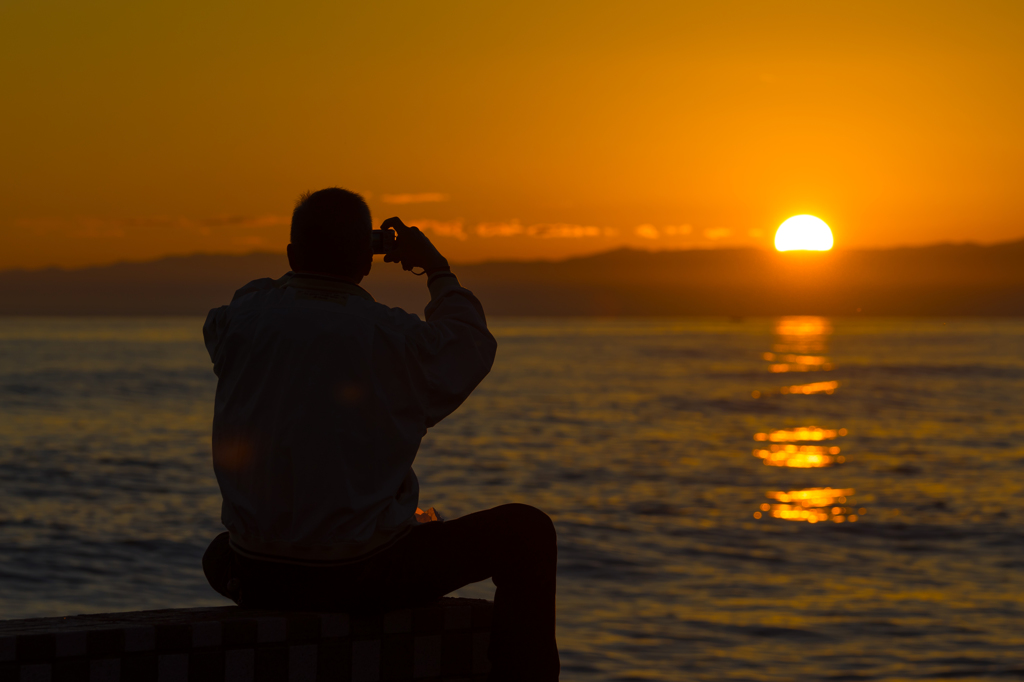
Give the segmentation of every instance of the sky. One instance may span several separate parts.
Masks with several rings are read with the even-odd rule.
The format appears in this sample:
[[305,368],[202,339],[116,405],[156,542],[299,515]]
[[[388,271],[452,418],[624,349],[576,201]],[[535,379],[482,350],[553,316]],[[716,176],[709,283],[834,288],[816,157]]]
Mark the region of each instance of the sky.
[[304,191],[338,185],[364,194],[377,221],[396,215],[424,229],[450,261],[561,258],[628,246],[651,249],[770,245],[775,228],[790,215],[810,213],[830,224],[838,248],[876,248],[952,241],[992,243],[1024,236],[1024,2],[828,2],[595,2],[173,2],[79,2],[0,0],[0,268],[75,267],[188,253],[238,253],[284,249],[294,200]]

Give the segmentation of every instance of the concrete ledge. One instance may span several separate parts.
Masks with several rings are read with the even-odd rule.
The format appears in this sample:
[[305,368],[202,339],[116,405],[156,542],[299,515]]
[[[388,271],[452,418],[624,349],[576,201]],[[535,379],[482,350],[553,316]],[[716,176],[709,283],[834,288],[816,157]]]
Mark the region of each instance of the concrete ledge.
[[385,681],[484,682],[489,668],[487,656],[493,603],[483,600],[445,598],[430,606],[367,617],[338,613],[277,612],[246,610],[236,607],[177,609],[0,621],[0,682],[319,682],[381,682]]

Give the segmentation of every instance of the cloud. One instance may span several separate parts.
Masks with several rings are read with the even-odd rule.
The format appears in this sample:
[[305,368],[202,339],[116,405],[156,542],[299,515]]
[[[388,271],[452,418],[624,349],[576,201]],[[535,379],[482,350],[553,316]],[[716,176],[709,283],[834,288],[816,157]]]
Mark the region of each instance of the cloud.
[[692,226],[688,224],[678,225],[679,226],[671,225],[662,228],[665,235],[672,236],[682,236],[691,234],[693,230]]
[[16,225],[40,235],[60,234],[89,239],[103,239],[148,236],[154,232],[186,231],[207,237],[215,232],[252,230],[261,231],[286,227],[290,224],[290,217],[277,215],[225,215],[196,219],[180,216],[157,216],[99,218],[95,217],[41,218],[18,219],[14,221]]
[[651,224],[642,224],[633,229],[635,234],[643,238],[652,240],[659,239],[662,235],[670,237],[689,235],[693,230],[692,226],[688,224],[678,225],[669,225],[659,229]]
[[449,200],[449,195],[436,192],[428,192],[425,193],[387,194],[382,195],[381,199],[384,203],[393,204],[408,204],[421,203],[444,202]]
[[657,228],[650,224],[643,224],[635,227],[635,233],[642,238],[651,239],[659,239],[661,235]]
[[[257,228],[275,227],[286,225],[290,225],[290,217],[286,216],[273,215],[251,216],[236,216],[222,216],[203,219],[195,222],[204,227],[219,227],[242,228],[246,229]],[[181,219],[180,220],[187,221],[187,219]]]
[[463,224],[461,220],[451,221],[441,221],[430,219],[420,219],[409,221],[410,225],[418,226],[421,230],[430,230],[435,236],[446,237],[453,237],[462,240],[466,240],[467,236],[463,229]]
[[534,224],[524,228],[517,218],[504,223],[482,223],[478,224],[475,231],[478,236],[487,238],[494,237],[507,237],[521,235],[532,238],[543,239],[569,239],[588,238],[604,236],[608,237],[617,235],[617,231],[611,228],[563,223],[542,223]]
[[539,224],[531,225],[527,230],[527,235],[538,238],[568,238],[572,239],[577,238],[596,237],[601,236],[602,232],[601,228],[594,226],[587,226],[572,224],[557,223],[559,224]]
[[119,228],[107,228],[96,226],[90,226],[73,233],[73,236],[92,239],[120,238],[125,236],[124,230]]
[[516,218],[506,223],[479,223],[476,228],[476,235],[487,238],[492,237],[505,237],[523,234],[524,230]]
[[704,236],[708,239],[714,240],[729,237],[732,232],[730,228],[711,228],[704,230]]

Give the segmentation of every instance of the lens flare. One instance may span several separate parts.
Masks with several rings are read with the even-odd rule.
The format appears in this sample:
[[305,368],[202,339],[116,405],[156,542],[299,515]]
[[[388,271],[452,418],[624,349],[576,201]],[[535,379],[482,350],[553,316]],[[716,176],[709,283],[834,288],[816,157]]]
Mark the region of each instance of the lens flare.
[[780,225],[775,236],[775,246],[778,251],[804,250],[823,251],[830,250],[833,246],[833,235],[827,224],[817,217],[810,215],[797,215],[788,219]]

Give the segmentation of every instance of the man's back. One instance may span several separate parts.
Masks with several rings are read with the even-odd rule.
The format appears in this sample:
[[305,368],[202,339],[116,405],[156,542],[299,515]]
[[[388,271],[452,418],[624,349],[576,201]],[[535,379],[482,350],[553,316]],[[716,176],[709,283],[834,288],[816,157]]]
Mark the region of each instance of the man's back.
[[[558,680],[559,662],[555,633],[557,535],[550,517],[526,504],[505,504],[442,522],[416,523],[418,484],[411,466],[425,430],[455,410],[489,371],[497,348],[477,298],[459,284],[448,263],[423,233],[394,217],[373,231],[369,208],[359,195],[336,187],[302,195],[293,215],[288,257],[293,271],[278,280],[257,280],[239,290],[231,304],[209,312],[203,333],[219,379],[215,405],[213,444],[214,466],[224,500],[222,519],[229,530],[214,538],[203,557],[203,569],[212,588],[244,607],[292,610],[387,611],[427,603],[471,583],[491,578],[497,588],[489,653],[491,682]],[[408,270],[422,267],[431,296],[423,322],[413,315],[377,304],[358,284],[370,271],[374,252]]]
[[239,290],[231,304],[211,311],[203,332],[219,380],[215,407],[213,448],[215,470],[224,496],[223,519],[235,550],[255,558],[316,564],[345,562],[365,554],[401,536],[414,521],[419,487],[411,466],[425,430],[456,409],[489,371],[497,348],[478,301],[452,277],[441,278],[431,285],[432,299],[424,321],[413,315],[378,304],[361,287],[333,278],[290,273],[278,280],[257,280]]

